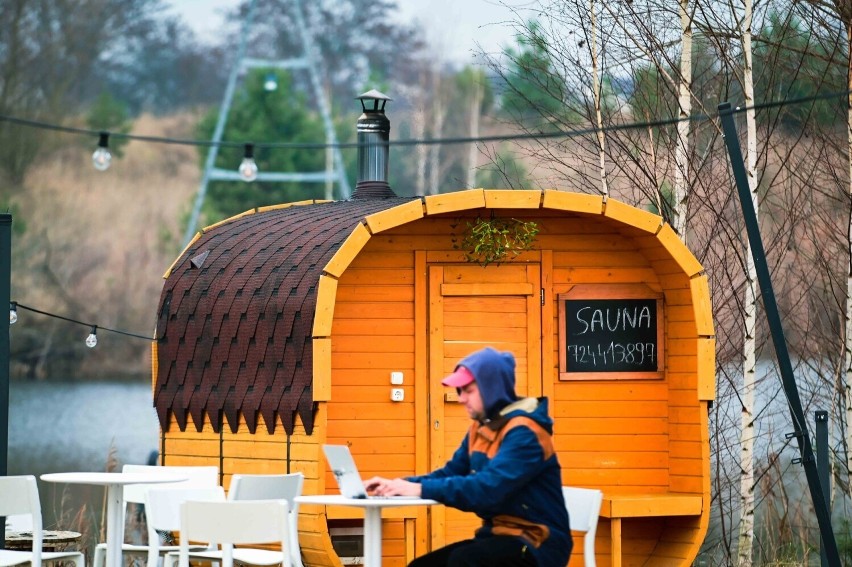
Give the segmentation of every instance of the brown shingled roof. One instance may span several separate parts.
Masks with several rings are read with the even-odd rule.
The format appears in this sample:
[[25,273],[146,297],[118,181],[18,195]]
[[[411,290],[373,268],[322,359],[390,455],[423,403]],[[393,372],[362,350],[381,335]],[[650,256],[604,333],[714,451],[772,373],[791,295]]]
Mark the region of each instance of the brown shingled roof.
[[312,328],[316,306],[317,286],[323,268],[363,217],[408,202],[410,197],[329,202],[280,208],[238,217],[209,229],[181,255],[166,278],[158,310],[157,368],[154,401],[161,427],[167,431],[171,415],[184,431],[190,418],[200,432],[206,415],[217,433],[225,417],[232,431],[237,432],[240,413],[245,417],[249,431],[255,433],[258,414],[262,415],[269,433],[273,433],[279,417],[287,433],[292,435],[297,412],[309,435],[313,429],[314,404],[312,394]]

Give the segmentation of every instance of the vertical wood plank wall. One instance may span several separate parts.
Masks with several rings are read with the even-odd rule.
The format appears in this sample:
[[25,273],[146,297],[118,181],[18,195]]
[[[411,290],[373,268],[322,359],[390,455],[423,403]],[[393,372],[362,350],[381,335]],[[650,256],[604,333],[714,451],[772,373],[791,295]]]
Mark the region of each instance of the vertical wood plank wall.
[[[322,427],[315,426],[312,436],[307,435],[301,422],[297,419],[295,433],[288,437],[279,423],[274,434],[268,434],[263,418],[259,415],[256,433],[251,435],[242,419],[237,433],[231,433],[227,425],[218,433],[207,423],[199,433],[191,423],[183,433],[173,421],[168,431],[162,435],[161,464],[169,466],[219,466],[222,486],[228,489],[233,474],[284,474],[292,472],[302,472],[305,476],[303,490],[307,495],[320,492],[320,467],[325,465],[318,460],[319,447],[323,441]],[[313,506],[303,506],[300,511],[299,522],[301,551],[307,565],[339,567],[340,563],[333,551],[327,528],[327,520],[322,508]],[[324,415],[325,409],[321,407],[318,414],[318,422],[325,423]]]
[[[641,492],[677,492],[703,495],[705,491],[704,450],[706,443],[706,404],[698,403],[696,374],[697,335],[688,278],[652,236],[644,236],[638,231],[591,225],[584,221],[555,222],[542,248],[553,242],[553,293],[562,293],[577,285],[640,283],[665,295],[665,378],[644,380],[558,381],[558,333],[553,333],[553,366],[555,435],[565,484],[600,488],[607,494]],[[665,520],[632,519],[624,521],[624,564],[645,564],[649,557],[684,558],[694,545],[700,545],[700,518],[673,518]],[[609,520],[600,519],[596,549],[599,558],[609,554]],[[575,549],[573,565],[582,565]],[[557,313],[553,313],[553,328],[558,329]]]
[[[601,488],[605,493],[672,492],[709,496],[706,401],[699,399],[697,368],[700,347],[689,277],[652,234],[615,223],[599,215],[588,216],[547,209],[502,209],[499,216],[536,221],[541,227],[534,253],[512,261],[539,263],[546,301],[542,311],[543,342],[541,392],[551,398],[551,412],[555,420],[555,439],[565,484]],[[163,437],[164,464],[217,464],[226,486],[233,472],[305,472],[305,493],[335,493],[336,486],[321,451],[321,443],[349,444],[362,475],[404,476],[427,471],[429,459],[422,451],[429,412],[427,373],[423,366],[428,359],[428,313],[423,303],[429,264],[465,262],[462,253],[454,249],[467,219],[475,218],[476,211],[431,216],[373,235],[337,281],[331,337],[331,393],[329,402],[320,402],[312,437],[300,426],[289,440],[281,427],[270,437],[261,419],[256,434],[205,431],[196,434],[192,423],[184,433],[174,425]],[[665,378],[641,379],[559,381],[557,295],[577,286],[615,283],[643,284],[665,296]],[[684,558],[697,549],[707,514],[697,517],[624,520],[624,565],[645,564],[651,558]],[[384,566],[399,567],[429,548],[427,510],[400,508],[385,513]],[[304,507],[301,522],[303,551],[310,565],[339,565],[323,532],[326,523],[361,517],[355,510],[329,508],[327,519],[321,508]],[[596,545],[599,566],[609,565],[609,524],[601,518]],[[403,372],[405,400],[392,403],[390,372]],[[571,565],[582,565],[582,538],[576,537]]]
[[[415,442],[416,413],[415,408],[415,248],[424,247],[424,243],[393,240],[374,236],[338,281],[332,334],[332,378],[331,399],[328,403],[328,443],[348,444],[364,479],[379,474],[390,477],[412,475],[415,470],[416,449]],[[384,515],[383,566],[402,567],[407,563],[404,536],[404,518],[425,517],[425,512],[414,509],[390,509]],[[405,395],[403,402],[391,402],[391,378],[392,371],[403,372],[403,388]],[[336,483],[323,459],[321,472],[324,476],[326,492],[336,492]],[[352,517],[351,511],[341,509],[335,516],[340,519]]]
[[195,426],[190,422],[185,431],[180,431],[177,421],[172,418],[167,431],[162,434],[160,453],[161,464],[168,466],[218,466],[221,472],[220,449],[220,434],[215,432],[209,422],[205,423],[201,432],[197,431]]
[[[549,289],[545,290],[552,298],[576,285],[640,283],[664,294],[666,305],[666,378],[654,380],[558,381],[558,333],[550,336],[553,366],[545,371],[546,390],[553,398],[556,440],[566,484],[601,488],[608,492],[703,492],[701,409],[696,393],[696,332],[688,278],[651,235],[614,226],[599,217],[569,216],[558,212],[506,210],[499,214],[539,222],[542,229],[536,246],[553,254]],[[414,474],[414,415],[412,383],[416,347],[412,313],[415,309],[414,280],[419,275],[414,272],[414,250],[427,249],[429,261],[458,262],[464,259],[453,247],[454,236],[450,224],[464,225],[449,218],[431,217],[373,236],[339,281],[332,336],[332,398],[328,405],[329,442],[349,442],[364,474]],[[674,557],[685,557],[683,546],[692,545],[699,528],[698,519],[672,519],[665,533],[670,542],[658,542],[664,524],[661,520],[625,520],[625,564],[645,561],[663,545],[669,546]],[[406,377],[406,402],[395,404],[389,401],[391,370],[402,370]],[[605,557],[609,550],[607,519],[600,522],[598,554]],[[550,328],[558,330],[556,309],[552,309]],[[388,565],[405,565],[401,558],[388,558]],[[334,484],[326,469],[326,485],[330,491]],[[578,542],[575,558],[581,557],[582,545]]]
[[[470,418],[458,401],[457,394],[439,384],[442,377],[452,372],[459,360],[474,350],[488,346],[512,352],[515,358],[516,392],[522,396],[539,396],[541,391],[541,341],[540,268],[537,261],[529,264],[515,263],[489,265],[487,269],[472,263],[442,263],[440,253],[429,266],[429,352],[430,364],[429,395],[438,402],[431,404],[429,422],[441,424],[440,428],[433,427],[429,437],[431,469],[443,466],[449,456],[453,454],[470,427]],[[432,548],[469,538],[482,522],[475,514],[442,507],[430,509],[432,520],[430,524]],[[535,261],[535,253],[527,253]]]

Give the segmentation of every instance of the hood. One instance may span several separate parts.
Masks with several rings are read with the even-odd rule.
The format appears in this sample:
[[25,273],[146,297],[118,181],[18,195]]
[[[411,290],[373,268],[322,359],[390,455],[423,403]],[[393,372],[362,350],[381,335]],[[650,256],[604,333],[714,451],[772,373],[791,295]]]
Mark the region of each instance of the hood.
[[475,378],[482,398],[485,412],[487,418],[495,418],[503,408],[518,399],[515,393],[515,357],[509,352],[500,352],[490,346],[469,355],[460,361],[456,368],[461,367],[467,368]]
[[500,419],[495,421],[507,420],[518,415],[525,415],[536,422],[551,435],[553,432],[553,421],[548,412],[548,401],[546,397],[536,398],[531,397],[520,399],[503,408],[500,412]]

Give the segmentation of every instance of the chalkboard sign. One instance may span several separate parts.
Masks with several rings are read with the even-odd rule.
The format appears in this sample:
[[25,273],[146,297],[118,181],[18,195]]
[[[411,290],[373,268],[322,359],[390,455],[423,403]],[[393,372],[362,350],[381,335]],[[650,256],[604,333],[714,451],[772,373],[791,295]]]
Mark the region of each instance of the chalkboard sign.
[[621,378],[656,377],[661,376],[661,299],[656,297],[615,297],[587,297],[588,293],[560,295],[560,379],[583,378]]

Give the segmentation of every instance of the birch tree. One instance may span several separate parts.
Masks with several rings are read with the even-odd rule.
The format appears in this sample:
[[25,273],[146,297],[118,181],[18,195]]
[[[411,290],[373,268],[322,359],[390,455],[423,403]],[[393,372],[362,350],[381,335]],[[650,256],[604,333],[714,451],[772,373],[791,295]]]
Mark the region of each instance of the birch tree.
[[[462,134],[471,138],[479,138],[483,116],[493,104],[494,99],[489,80],[483,70],[467,66],[453,76],[452,89],[449,105],[460,116],[451,118],[452,122],[464,123],[466,114],[466,129]],[[463,182],[465,187],[472,188],[477,186],[477,174],[480,156],[483,144],[471,143],[467,145],[465,158],[462,163],[464,174]]]
[[844,369],[842,376],[843,398],[845,413],[845,430],[846,466],[847,474],[852,468],[852,426],[852,358],[852,3],[838,0],[834,2],[827,2],[817,1],[813,4],[826,12],[835,14],[844,27],[846,41],[845,50],[848,57],[847,62],[847,89],[849,93],[846,101],[847,111],[846,117],[848,172],[847,189],[850,200],[849,216],[847,228],[847,246],[848,260],[846,274],[846,289],[844,319],[845,324],[844,328],[845,336],[843,353]]
[[596,135],[598,146],[600,189],[602,195],[609,196],[609,191],[607,182],[606,163],[606,140],[603,127],[601,92],[601,80],[599,66],[600,57],[598,52],[597,23],[594,0],[590,0],[589,14],[591,27],[588,42],[590,46],[591,72],[591,82],[593,90],[594,122],[596,129]]
[[[474,81],[472,87],[472,91],[469,102],[469,137],[474,138],[479,137],[480,111],[483,95],[484,86],[480,82]],[[468,149],[467,164],[467,176],[465,186],[473,189],[476,185],[476,178],[478,150],[476,144],[470,144]]]
[[[401,85],[399,89],[401,97],[408,101],[410,108],[409,114],[410,136],[414,139],[425,139],[426,125],[426,113],[425,106],[428,100],[430,90],[427,81],[428,72],[424,67],[420,74],[420,81],[413,85]],[[413,158],[414,166],[412,175],[414,180],[414,195],[419,196],[426,196],[426,168],[428,145],[419,144],[413,147]],[[390,160],[399,166],[401,160]]]
[[688,119],[691,113],[692,55],[692,14],[690,13],[688,0],[680,0],[681,44],[680,69],[680,75],[678,83],[678,98],[679,120],[677,126],[677,143],[675,151],[674,190],[674,198],[675,208],[673,218],[673,228],[685,242],[687,238],[688,188],[688,138],[690,123]]
[[[757,280],[750,241],[746,237],[747,245],[745,260],[746,271],[745,280],[743,348],[743,377],[740,443],[741,450],[740,497],[740,519],[738,545],[738,566],[750,567],[752,563],[754,540],[754,467],[756,356]],[[743,0],[744,14],[741,30],[743,58],[743,80],[744,100],[746,107],[746,170],[752,204],[755,214],[759,214],[757,191],[757,144],[754,102],[753,73],[751,39],[752,29],[752,0]]]
[[[443,78],[437,66],[432,70],[432,104],[430,120],[430,130],[433,138],[442,138],[444,130],[444,122],[446,115],[445,100],[441,95]],[[437,194],[442,181],[441,170],[441,147],[437,145],[430,145],[427,151],[427,193],[431,195]]]
[[[708,538],[707,547],[716,546],[725,564],[758,564],[763,561],[803,560],[780,554],[787,549],[808,549],[807,535],[765,526],[764,538],[755,538],[755,527],[771,520],[772,510],[808,504],[790,500],[793,493],[777,487],[788,480],[772,476],[797,472],[790,462],[789,414],[770,354],[761,356],[769,335],[760,313],[755,272],[724,144],[712,120],[719,102],[729,101],[752,110],[741,113],[750,196],[759,214],[771,276],[777,290],[788,343],[804,382],[800,386],[807,408],[831,400],[830,381],[820,375],[827,356],[840,361],[847,396],[851,362],[843,326],[852,320],[852,309],[844,313],[846,296],[852,297],[849,262],[852,222],[848,213],[852,196],[852,118],[843,111],[844,138],[838,150],[830,102],[796,100],[832,91],[832,61],[842,52],[848,71],[834,92],[849,87],[848,25],[843,46],[833,46],[834,37],[840,35],[834,10],[820,24],[812,17],[812,8],[800,3],[761,5],[731,3],[725,7],[707,2],[614,1],[593,5],[601,11],[589,11],[589,0],[566,0],[543,5],[536,27],[526,26],[526,40],[539,39],[537,51],[547,57],[546,72],[535,76],[537,86],[564,107],[561,115],[538,103],[527,117],[516,117],[523,131],[555,125],[566,132],[566,138],[532,141],[525,157],[541,180],[547,174],[548,184],[591,193],[600,193],[600,151],[603,146],[609,168],[605,178],[610,195],[641,207],[653,207],[678,229],[710,276],[716,327],[719,389],[711,418],[714,475],[712,525],[722,533]],[[771,11],[782,14],[782,24],[796,13],[808,16],[797,38],[773,35]],[[606,98],[608,85],[628,84],[614,97]],[[605,146],[588,130],[602,125]],[[852,418],[852,404],[844,402],[844,421]],[[810,516],[806,508],[789,510],[789,515]],[[639,119],[650,123],[639,128],[630,125]],[[840,222],[838,209],[848,212]]]

